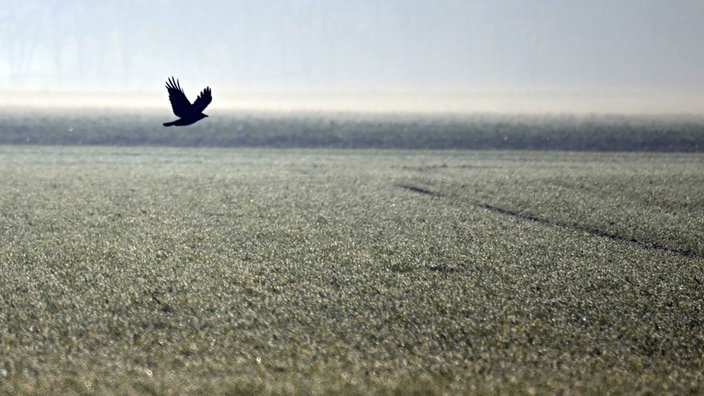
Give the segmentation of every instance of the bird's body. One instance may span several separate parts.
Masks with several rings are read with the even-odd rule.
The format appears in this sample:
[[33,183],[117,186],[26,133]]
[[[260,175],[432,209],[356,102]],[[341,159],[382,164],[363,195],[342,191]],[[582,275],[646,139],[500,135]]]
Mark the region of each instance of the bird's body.
[[166,127],[171,126],[185,126],[190,125],[208,116],[202,113],[205,108],[211,103],[212,99],[211,89],[207,87],[202,91],[195,101],[191,104],[180,86],[180,82],[172,77],[166,81],[166,87],[169,94],[169,98],[174,114],[180,119],[162,124]]
[[192,117],[186,117],[180,118],[174,121],[170,122],[163,123],[163,126],[167,127],[170,126],[185,126],[190,125],[206,117],[209,117],[206,115],[201,113],[196,115]]

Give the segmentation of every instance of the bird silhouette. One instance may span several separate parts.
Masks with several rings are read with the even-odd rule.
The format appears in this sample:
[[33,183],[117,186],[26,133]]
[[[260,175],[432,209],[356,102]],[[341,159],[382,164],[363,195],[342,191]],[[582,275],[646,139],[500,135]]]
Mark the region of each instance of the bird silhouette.
[[191,105],[180,85],[179,81],[172,76],[166,83],[166,87],[169,95],[169,99],[174,113],[180,119],[170,122],[163,123],[164,127],[175,126],[185,126],[190,125],[208,116],[202,113],[205,108],[211,103],[212,99],[211,91],[210,87],[206,87]]

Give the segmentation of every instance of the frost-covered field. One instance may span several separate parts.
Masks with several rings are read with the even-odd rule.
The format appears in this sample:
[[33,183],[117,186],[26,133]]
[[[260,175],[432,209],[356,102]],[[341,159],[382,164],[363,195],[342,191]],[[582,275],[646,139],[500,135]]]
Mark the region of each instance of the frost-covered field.
[[704,393],[704,156],[700,154],[610,154],[550,152],[396,151],[0,146],[0,338],[0,393],[156,393],[160,394],[261,393],[556,393]]

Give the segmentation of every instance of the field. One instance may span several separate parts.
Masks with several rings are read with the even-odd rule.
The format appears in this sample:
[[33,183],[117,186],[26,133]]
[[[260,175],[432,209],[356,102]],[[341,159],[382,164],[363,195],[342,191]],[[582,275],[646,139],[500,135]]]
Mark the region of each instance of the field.
[[114,394],[311,393],[456,394],[635,393],[704,394],[704,155],[693,153],[606,153],[550,151],[440,151],[225,148],[30,146],[0,146],[0,219],[0,337],[0,394]]
[[431,114],[377,114],[294,112],[239,112],[227,110],[208,112],[211,117],[188,128],[163,128],[161,124],[174,118],[170,112],[100,109],[0,109],[0,144],[23,145],[82,145],[204,147],[246,147],[375,149],[532,150],[674,152],[704,152],[704,115],[678,116],[571,115]]

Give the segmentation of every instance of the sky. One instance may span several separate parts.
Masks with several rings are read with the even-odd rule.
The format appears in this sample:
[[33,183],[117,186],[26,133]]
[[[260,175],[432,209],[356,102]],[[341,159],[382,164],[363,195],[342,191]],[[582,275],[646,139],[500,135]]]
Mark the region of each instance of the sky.
[[25,104],[76,103],[89,96],[89,103],[163,106],[165,78],[176,75],[191,99],[206,85],[213,87],[214,103],[232,107],[309,108],[473,112],[579,112],[704,113],[704,0],[285,0],[117,0],[95,1],[61,0],[0,0],[0,104]]

